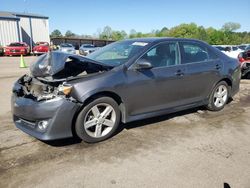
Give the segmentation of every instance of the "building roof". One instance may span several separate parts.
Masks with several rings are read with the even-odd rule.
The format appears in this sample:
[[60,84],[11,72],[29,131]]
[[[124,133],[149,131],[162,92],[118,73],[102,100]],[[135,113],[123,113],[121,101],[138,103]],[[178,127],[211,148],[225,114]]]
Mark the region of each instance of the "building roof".
[[14,12],[0,11],[0,19],[9,19],[20,20],[20,17],[26,17],[35,18],[39,18],[48,19],[49,17],[43,15],[30,13],[24,13]]
[[19,20],[21,19],[17,17],[9,12],[6,12],[0,11],[0,19],[15,20]]

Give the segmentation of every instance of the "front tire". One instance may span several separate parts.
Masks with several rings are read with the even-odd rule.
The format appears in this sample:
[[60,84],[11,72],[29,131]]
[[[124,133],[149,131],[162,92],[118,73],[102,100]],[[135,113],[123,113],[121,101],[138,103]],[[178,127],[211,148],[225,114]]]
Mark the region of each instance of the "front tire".
[[213,111],[218,111],[222,110],[227,103],[229,98],[229,88],[230,88],[226,82],[225,81],[221,81],[215,86],[211,94],[210,93],[209,101],[208,105],[206,107],[208,110]]
[[115,100],[109,97],[99,97],[86,105],[79,114],[76,120],[75,129],[77,136],[83,140],[84,141],[90,143],[94,143],[99,142],[111,137],[114,134],[118,127],[120,122],[120,112],[119,107]]

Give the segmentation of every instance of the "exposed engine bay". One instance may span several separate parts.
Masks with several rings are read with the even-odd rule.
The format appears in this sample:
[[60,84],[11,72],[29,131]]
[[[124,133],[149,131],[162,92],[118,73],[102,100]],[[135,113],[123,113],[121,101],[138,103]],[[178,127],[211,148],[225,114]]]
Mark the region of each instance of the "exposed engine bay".
[[20,87],[18,88],[13,87],[13,92],[15,92],[19,98],[20,97],[29,98],[37,101],[48,100],[52,99],[59,96],[60,95],[62,96],[59,91],[58,88],[60,88],[60,85],[58,85],[58,87],[51,85],[43,83],[35,78],[27,75],[25,75],[19,79],[18,82]]
[[32,99],[37,101],[48,100],[61,96],[65,97],[65,93],[63,93],[63,88],[68,85],[67,82],[73,80],[95,75],[106,71],[111,69],[112,67],[107,66],[81,56],[62,53],[60,52],[51,52],[46,54],[39,57],[37,61],[32,64],[30,70],[32,75],[25,75],[21,77],[18,81],[18,86],[14,86],[13,91],[19,97],[23,97]]

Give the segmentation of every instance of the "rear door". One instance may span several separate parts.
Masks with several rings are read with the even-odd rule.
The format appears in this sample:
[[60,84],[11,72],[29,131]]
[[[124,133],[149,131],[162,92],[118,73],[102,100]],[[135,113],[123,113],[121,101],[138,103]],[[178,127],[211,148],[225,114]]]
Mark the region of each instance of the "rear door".
[[191,103],[201,101],[208,97],[215,83],[219,81],[221,73],[223,69],[223,64],[217,56],[202,44],[197,42],[190,42],[192,41],[184,42],[179,42],[181,54],[181,64],[186,65],[186,72],[185,76],[184,83],[187,87],[187,91],[185,92],[186,98],[188,103]]

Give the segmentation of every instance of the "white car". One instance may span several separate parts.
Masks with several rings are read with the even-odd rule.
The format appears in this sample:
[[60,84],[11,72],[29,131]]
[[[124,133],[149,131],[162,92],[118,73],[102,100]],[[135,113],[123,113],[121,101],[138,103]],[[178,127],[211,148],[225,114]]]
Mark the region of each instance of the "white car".
[[80,48],[79,49],[79,54],[82,55],[86,56],[87,55],[97,50],[98,49],[100,48],[95,46],[96,45],[88,44],[82,44]]
[[62,43],[61,45],[60,43],[59,51],[66,53],[75,54],[76,54],[76,52],[75,48],[72,44],[66,43]]
[[235,46],[225,46],[224,51],[221,51],[230,57],[233,58],[237,59],[239,54],[245,50],[243,50]]

